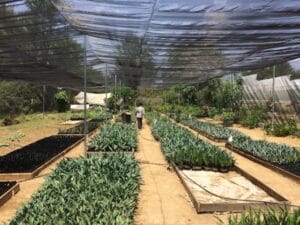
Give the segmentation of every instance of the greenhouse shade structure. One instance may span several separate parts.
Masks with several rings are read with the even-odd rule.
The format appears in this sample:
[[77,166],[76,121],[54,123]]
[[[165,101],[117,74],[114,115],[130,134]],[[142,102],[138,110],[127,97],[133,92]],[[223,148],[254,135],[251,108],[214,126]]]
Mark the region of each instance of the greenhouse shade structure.
[[206,81],[211,78],[223,75],[225,71],[238,71],[259,68],[295,59],[300,57],[300,35],[299,31],[300,19],[300,2],[296,0],[278,1],[256,0],[252,1],[244,0],[213,1],[209,0],[191,0],[187,1],[175,0],[142,0],[116,1],[60,0],[45,1],[35,0],[11,0],[0,3],[1,14],[0,19],[1,28],[0,37],[0,44],[2,59],[0,73],[0,79],[19,79],[56,86],[66,86],[82,90],[82,70],[77,68],[83,65],[82,34],[87,35],[88,47],[87,53],[88,77],[87,83],[88,87],[103,87],[104,73],[108,80],[108,85],[113,85],[116,73],[123,84],[127,83],[142,87],[164,87],[177,83],[194,84]]

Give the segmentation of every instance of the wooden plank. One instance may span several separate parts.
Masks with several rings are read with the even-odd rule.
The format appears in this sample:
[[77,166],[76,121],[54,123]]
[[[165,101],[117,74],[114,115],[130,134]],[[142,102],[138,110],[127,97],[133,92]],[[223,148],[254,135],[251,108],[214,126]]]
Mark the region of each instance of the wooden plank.
[[289,201],[279,194],[266,185],[261,182],[240,168],[238,167],[234,167],[234,171],[245,177],[249,180],[254,184],[262,189],[269,195],[276,199],[281,205],[275,203],[253,202],[241,202],[231,203],[233,202],[226,203],[222,202],[218,203],[208,203],[198,202],[192,191],[183,177],[179,171],[178,167],[172,162],[171,163],[173,168],[180,180],[188,194],[197,212],[198,213],[221,212],[241,212],[247,209],[262,209],[271,207],[274,208],[280,208],[284,207],[288,208]]
[[300,176],[299,176],[281,168],[274,165],[270,163],[249,154],[248,153],[237,148],[228,143],[226,143],[225,147],[232,151],[249,159],[266,167],[283,175],[291,178],[297,182],[298,183],[300,183]]
[[0,196],[0,206],[1,206],[6,202],[17,193],[20,189],[19,184],[17,183],[6,192],[4,194]]

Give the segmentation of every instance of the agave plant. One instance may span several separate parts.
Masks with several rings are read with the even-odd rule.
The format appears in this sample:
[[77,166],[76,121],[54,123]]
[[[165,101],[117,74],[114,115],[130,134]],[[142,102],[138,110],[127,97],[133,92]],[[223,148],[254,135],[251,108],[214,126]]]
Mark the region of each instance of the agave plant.
[[236,136],[230,144],[235,147],[241,150],[249,153],[257,157],[269,162],[276,163],[280,165],[289,164],[299,164],[300,162],[300,150],[283,144],[279,144],[271,143],[264,141],[261,140],[257,141],[251,139],[251,138],[244,136]]
[[137,147],[137,140],[136,136],[137,132],[135,126],[130,124],[112,124],[114,125],[109,125],[101,130],[101,132],[90,140],[91,146],[92,147],[97,151],[114,151],[112,152],[119,151],[131,151],[136,149]]
[[152,114],[147,114],[147,118],[150,123],[153,134],[156,137],[160,140],[162,148],[164,154],[167,159],[173,161],[176,165],[180,166],[203,167],[211,167],[221,169],[227,169],[231,168],[234,164],[234,159],[230,154],[223,150],[218,147],[206,142],[199,139],[187,129],[183,128],[164,117],[161,117],[157,114]]
[[[300,223],[300,209],[295,210],[290,212],[286,209],[282,209],[279,211],[277,211],[273,209],[270,209],[266,211],[255,211],[251,210],[247,213],[242,213],[239,217],[238,215],[229,217],[228,222],[225,224],[231,225],[299,225]],[[218,224],[222,225],[226,223],[222,222]]]
[[204,133],[216,139],[227,140],[230,136],[234,136],[241,135],[240,133],[229,128],[224,127],[219,125],[214,124],[200,121],[196,118],[185,115],[181,115],[180,120],[181,123],[190,127],[197,131]]
[[134,213],[137,203],[137,198],[139,190],[140,178],[138,162],[132,157],[122,154],[116,155],[104,155],[100,157],[72,159],[63,160],[51,175],[47,179],[45,183],[39,191],[34,195],[30,201],[21,208],[13,219],[9,224],[12,225],[22,225],[45,224],[51,225],[68,224],[101,224],[124,225],[134,225],[133,219]]

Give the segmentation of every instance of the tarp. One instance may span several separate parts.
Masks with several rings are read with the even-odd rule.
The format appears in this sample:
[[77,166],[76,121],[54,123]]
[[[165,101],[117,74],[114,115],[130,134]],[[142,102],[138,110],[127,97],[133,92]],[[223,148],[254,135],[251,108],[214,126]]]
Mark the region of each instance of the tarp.
[[[213,77],[222,76],[225,71],[240,71],[259,68],[295,59],[300,57],[300,0],[190,0],[186,1],[180,0],[54,0],[50,1],[34,0],[10,0],[0,3],[0,79],[19,79],[42,83],[78,88],[82,88],[82,81],[84,56],[82,45],[82,35],[86,35],[88,41],[87,60],[89,68],[88,75],[88,82],[89,86],[97,85],[103,87],[103,77],[106,73],[110,85],[114,80],[114,74],[117,74],[117,83],[146,87],[166,87],[176,83],[193,84],[206,81]],[[93,73],[91,68],[98,69],[101,73]]]
[[[272,91],[273,79],[256,80],[257,76],[258,75],[255,74],[243,77],[243,85],[245,92],[244,97],[246,101],[254,101],[259,102],[257,101],[266,102],[272,100]],[[300,80],[291,80],[289,75],[283,76],[275,77],[275,98],[276,102],[286,103],[295,102],[300,103]]]
[[[104,94],[87,93],[87,103],[91,105],[99,105],[103,106],[105,105],[105,101],[106,97],[106,95],[108,99],[109,98],[111,97],[111,93],[107,93],[107,95],[104,92]],[[74,98],[75,102],[80,104],[84,104],[84,92],[79,92]]]

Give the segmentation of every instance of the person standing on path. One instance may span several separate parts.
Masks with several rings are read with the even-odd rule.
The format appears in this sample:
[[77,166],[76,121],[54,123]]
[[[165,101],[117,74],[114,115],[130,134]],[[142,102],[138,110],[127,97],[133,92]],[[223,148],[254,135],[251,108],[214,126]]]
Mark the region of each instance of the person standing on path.
[[138,129],[142,129],[142,120],[145,113],[145,111],[142,103],[139,103],[137,108],[136,109],[136,116],[138,125]]

